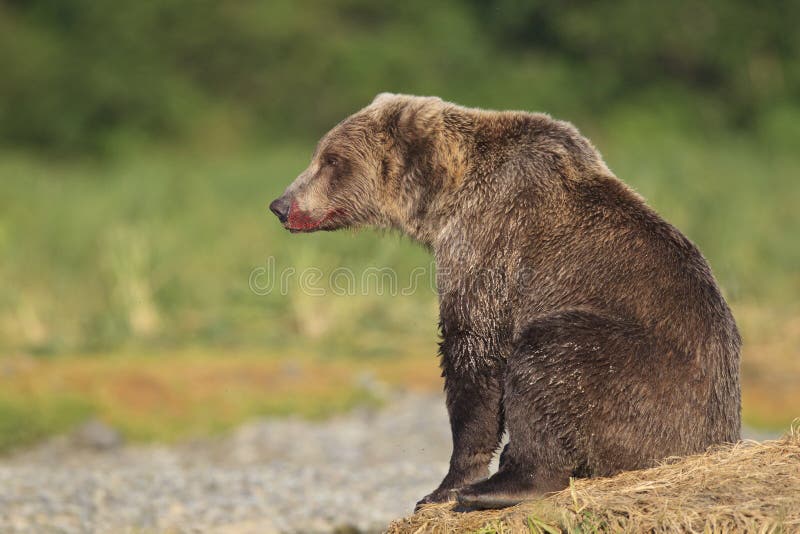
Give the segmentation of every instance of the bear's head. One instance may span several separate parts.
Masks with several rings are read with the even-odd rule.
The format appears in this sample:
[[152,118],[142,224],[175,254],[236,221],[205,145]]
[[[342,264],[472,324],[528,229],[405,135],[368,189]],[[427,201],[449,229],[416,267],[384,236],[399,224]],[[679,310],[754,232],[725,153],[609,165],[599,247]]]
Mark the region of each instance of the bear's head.
[[410,221],[427,211],[435,193],[435,175],[450,172],[443,170],[441,143],[435,141],[443,136],[444,112],[449,105],[434,97],[421,97],[381,93],[366,107],[339,123],[318,142],[310,164],[279,197],[270,204],[270,209],[287,229],[293,232],[308,232],[367,226],[407,229]]

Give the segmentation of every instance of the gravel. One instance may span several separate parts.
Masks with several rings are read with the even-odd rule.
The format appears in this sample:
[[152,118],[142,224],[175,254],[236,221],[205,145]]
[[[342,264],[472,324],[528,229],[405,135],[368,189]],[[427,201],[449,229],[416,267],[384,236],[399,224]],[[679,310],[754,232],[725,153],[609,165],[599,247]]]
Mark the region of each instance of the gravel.
[[442,397],[404,394],[391,400],[383,410],[362,409],[318,423],[295,419],[263,420],[242,427],[224,438],[199,440],[174,446],[123,446],[111,430],[93,421],[69,436],[62,437],[0,461],[0,532],[116,532],[209,532],[234,533],[311,532],[382,532],[391,520],[411,512],[416,501],[436,486],[446,471],[450,446],[449,427]]
[[[261,420],[244,426],[225,437],[199,440],[172,446],[125,446],[115,431],[93,420],[74,432],[0,461],[0,533],[103,533],[200,532],[268,534],[280,532],[324,533],[382,532],[391,520],[411,513],[415,502],[438,484],[445,473],[450,450],[449,426],[442,397],[431,395],[408,394],[391,396],[383,410],[362,409],[321,422],[286,419]],[[761,439],[775,436],[744,432],[746,437]]]

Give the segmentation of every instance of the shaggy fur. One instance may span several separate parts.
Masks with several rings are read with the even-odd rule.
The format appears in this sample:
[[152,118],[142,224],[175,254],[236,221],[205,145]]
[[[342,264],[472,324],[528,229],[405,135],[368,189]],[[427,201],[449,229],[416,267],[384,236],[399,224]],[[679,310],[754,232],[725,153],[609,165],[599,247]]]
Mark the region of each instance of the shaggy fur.
[[[450,469],[440,486],[419,504],[456,499],[470,507],[499,507],[566,486],[570,477],[604,476],[648,466],[665,457],[700,452],[712,445],[740,439],[739,336],[735,322],[700,251],[611,173],[594,147],[570,124],[539,114],[468,109],[430,97],[381,94],[367,107],[338,124],[319,142],[310,165],[271,207],[288,230],[301,232],[365,225],[398,229],[429,248],[435,256],[440,303],[441,359],[453,440]],[[511,435],[497,474],[488,478],[488,466],[505,429]]]

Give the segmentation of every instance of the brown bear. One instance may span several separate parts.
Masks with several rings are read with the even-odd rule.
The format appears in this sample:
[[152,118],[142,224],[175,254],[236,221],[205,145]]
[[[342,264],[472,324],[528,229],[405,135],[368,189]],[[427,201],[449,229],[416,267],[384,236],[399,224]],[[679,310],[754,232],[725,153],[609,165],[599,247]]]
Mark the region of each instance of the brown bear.
[[[310,165],[270,207],[289,231],[302,232],[368,226],[400,230],[432,251],[437,264],[441,338],[440,353],[453,442],[449,471],[439,487],[417,504],[454,500],[473,508],[502,507],[567,486],[570,477],[608,476],[620,471],[646,467],[665,457],[699,452],[714,444],[740,439],[739,333],[731,313],[702,254],[686,237],[664,220],[609,170],[597,150],[571,125],[542,114],[465,108],[431,97],[381,94],[367,107],[342,121],[319,141]],[[489,477],[489,465],[505,430],[510,434],[497,473]]]

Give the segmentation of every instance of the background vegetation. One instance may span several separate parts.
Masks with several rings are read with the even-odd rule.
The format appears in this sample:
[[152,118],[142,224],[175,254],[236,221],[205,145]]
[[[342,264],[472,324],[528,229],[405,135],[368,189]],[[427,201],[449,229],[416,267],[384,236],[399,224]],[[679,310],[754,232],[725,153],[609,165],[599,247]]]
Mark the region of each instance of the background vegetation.
[[[427,254],[402,238],[369,233],[288,236],[266,211],[266,204],[303,169],[317,137],[382,91],[434,94],[470,106],[540,110],[574,122],[602,150],[610,167],[699,245],[709,259],[739,319],[745,336],[745,418],[750,425],[781,428],[800,412],[800,314],[795,300],[800,290],[800,56],[800,3],[779,1],[768,8],[740,0],[681,0],[669,2],[418,1],[385,3],[362,0],[275,2],[172,0],[118,4],[83,0],[0,1],[0,432],[11,445],[65,428],[94,413],[140,437],[173,437],[176,428],[200,433],[254,414],[288,410],[273,403],[290,394],[265,378],[261,388],[241,385],[247,373],[211,373],[205,382],[196,376],[226,359],[233,367],[283,369],[268,363],[301,359],[310,366],[341,365],[356,370],[401,361],[419,362],[425,376],[402,374],[411,382],[435,383],[436,298],[427,285],[411,295],[310,296],[292,285],[288,294],[256,295],[249,286],[250,274],[273,257],[277,268],[350,267],[358,274],[369,266],[392,267],[406,281],[415,267],[431,265]],[[354,371],[335,388],[345,400],[364,398]],[[129,396],[150,396],[137,418],[119,407],[135,405]],[[171,422],[146,415],[174,404]],[[208,405],[224,407],[204,419]],[[138,369],[137,387],[127,384]]]

